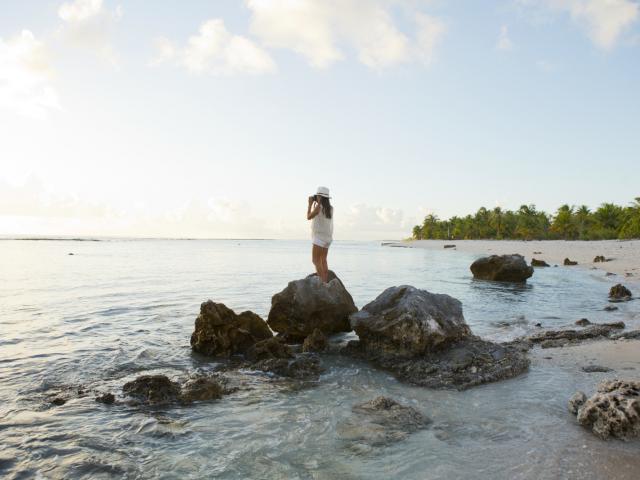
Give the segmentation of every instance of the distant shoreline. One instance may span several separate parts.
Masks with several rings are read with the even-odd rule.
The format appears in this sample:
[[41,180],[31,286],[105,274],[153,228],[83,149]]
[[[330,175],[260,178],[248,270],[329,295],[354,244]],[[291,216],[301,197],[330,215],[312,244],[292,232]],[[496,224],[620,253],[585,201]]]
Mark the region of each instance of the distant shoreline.
[[[640,281],[640,240],[599,240],[587,241],[575,240],[571,241],[559,240],[533,240],[529,241],[517,240],[409,240],[405,241],[384,244],[391,247],[398,246],[439,250],[456,250],[480,255],[505,254],[512,254],[517,253],[523,255],[529,264],[532,258],[543,260],[552,265],[562,265],[565,258],[578,262],[578,267],[597,268],[620,276],[620,280]],[[594,262],[594,258],[601,255],[610,260],[605,262]],[[444,245],[455,245],[455,248],[444,249]]]

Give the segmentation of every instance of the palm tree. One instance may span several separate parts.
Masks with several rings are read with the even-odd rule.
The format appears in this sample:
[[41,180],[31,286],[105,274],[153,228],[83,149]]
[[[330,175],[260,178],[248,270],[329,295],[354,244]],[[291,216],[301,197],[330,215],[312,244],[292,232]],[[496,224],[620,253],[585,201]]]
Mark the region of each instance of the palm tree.
[[575,212],[575,215],[578,227],[578,238],[583,239],[585,238],[585,230],[587,226],[590,219],[591,213],[589,207],[585,205],[581,205]]

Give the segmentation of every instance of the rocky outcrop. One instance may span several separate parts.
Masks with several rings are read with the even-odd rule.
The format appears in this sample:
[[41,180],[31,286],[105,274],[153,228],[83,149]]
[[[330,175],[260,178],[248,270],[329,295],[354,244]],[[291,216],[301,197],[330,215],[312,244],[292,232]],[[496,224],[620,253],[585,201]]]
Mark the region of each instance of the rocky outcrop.
[[580,424],[591,429],[597,436],[603,439],[614,437],[624,440],[640,437],[640,381],[611,380],[600,383],[595,394],[589,398],[582,392],[578,392],[569,400],[569,408],[571,412],[577,415],[577,419]]
[[630,290],[621,284],[618,284],[610,288],[609,296],[610,300],[614,301],[618,301],[631,300],[632,294]]
[[607,262],[611,260],[612,259],[608,259],[601,255],[597,256],[596,256],[593,261],[594,263]]
[[320,360],[315,354],[310,353],[294,354],[293,350],[286,344],[282,338],[274,337],[257,343],[248,349],[246,356],[247,362],[230,367],[251,369],[273,374],[278,376],[301,380],[310,380],[317,379],[319,375],[323,370]]
[[227,357],[234,354],[244,354],[247,349],[259,341],[272,337],[272,333],[263,319],[253,312],[248,311],[237,314],[223,304],[209,300],[201,304],[200,313],[195,322],[195,329],[191,337],[191,345],[193,350],[204,355]]
[[473,274],[474,278],[485,280],[512,282],[524,282],[533,275],[533,267],[527,265],[523,256],[516,254],[511,255],[494,255],[487,257],[480,258],[473,263],[470,268]]
[[566,266],[573,266],[578,265],[578,263],[577,261],[573,261],[568,258],[565,258],[563,264]]
[[618,322],[598,324],[592,324],[589,322],[585,328],[578,330],[573,329],[559,330],[547,330],[533,334],[522,340],[531,344],[540,344],[542,348],[548,348],[561,347],[566,345],[600,337],[608,338],[614,332],[625,328],[624,322]]
[[[144,375],[124,384],[122,390],[124,395],[130,397],[133,404],[151,405],[188,404],[197,401],[207,401],[221,398],[223,394],[230,393],[232,390],[226,388],[226,380],[218,375],[200,375],[190,378],[182,384],[172,381],[166,375]],[[112,401],[102,403],[114,403]]]
[[544,260],[540,260],[533,258],[531,261],[531,266],[534,267],[549,267],[550,265],[546,262]]
[[324,285],[315,274],[302,279],[290,282],[286,288],[272,297],[271,307],[267,323],[272,330],[286,337],[288,341],[302,341],[316,329],[327,335],[340,332],[350,331],[349,315],[357,311],[356,307],[351,296],[335,273],[330,270],[329,275],[329,281]]
[[339,437],[346,441],[362,443],[369,446],[378,446],[400,441],[415,431],[425,428],[431,421],[413,407],[402,405],[391,398],[380,396],[370,401],[352,406],[353,415],[336,426]]
[[375,300],[364,306],[362,310],[350,316],[351,326],[359,337],[360,347],[375,353],[390,353],[396,356],[412,356],[424,354],[438,347],[458,340],[470,335],[471,331],[465,321],[461,304],[457,299],[444,294],[435,294],[406,285],[396,287],[391,287],[382,292]]
[[342,353],[365,359],[392,372],[399,378],[414,384],[434,388],[453,388],[464,389],[472,386],[515,376],[528,369],[529,361],[519,346],[506,346],[486,341],[472,335],[464,319],[460,302],[450,296],[434,294],[408,286],[388,288],[375,300],[351,317],[352,325],[360,340],[349,342]]
[[302,352],[323,352],[327,350],[329,346],[328,338],[319,329],[315,329],[304,341],[302,348]]
[[286,359],[293,358],[293,353],[290,347],[281,339],[276,337],[274,337],[258,342],[249,348],[246,353],[246,358],[252,362],[256,362],[264,360],[277,358],[280,359]]
[[139,403],[154,405],[160,405],[177,402],[180,395],[180,384],[171,381],[164,375],[143,375],[132,381],[126,383],[123,387],[123,393],[132,398]]

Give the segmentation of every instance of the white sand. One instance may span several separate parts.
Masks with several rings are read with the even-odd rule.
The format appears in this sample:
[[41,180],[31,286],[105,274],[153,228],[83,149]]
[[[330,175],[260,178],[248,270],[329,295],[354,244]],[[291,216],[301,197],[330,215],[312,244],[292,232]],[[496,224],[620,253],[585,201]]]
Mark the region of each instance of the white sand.
[[[640,240],[620,241],[616,240],[596,241],[571,241],[553,240],[531,241],[494,240],[415,240],[413,241],[399,242],[395,244],[414,248],[443,249],[445,244],[454,244],[457,250],[481,255],[518,253],[524,256],[529,263],[532,258],[544,260],[551,265],[557,264],[562,265],[565,258],[578,262],[578,267],[590,268],[595,267],[619,275],[627,280],[640,281]],[[600,255],[612,260],[604,263],[594,263],[593,258]]]

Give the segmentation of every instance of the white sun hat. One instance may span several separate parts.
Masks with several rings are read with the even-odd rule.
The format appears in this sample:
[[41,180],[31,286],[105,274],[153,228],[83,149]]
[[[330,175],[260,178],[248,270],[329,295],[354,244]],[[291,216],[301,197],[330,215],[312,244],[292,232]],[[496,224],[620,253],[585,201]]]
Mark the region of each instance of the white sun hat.
[[319,186],[317,189],[316,195],[317,195],[331,199],[330,198],[330,192],[328,188],[323,186]]

